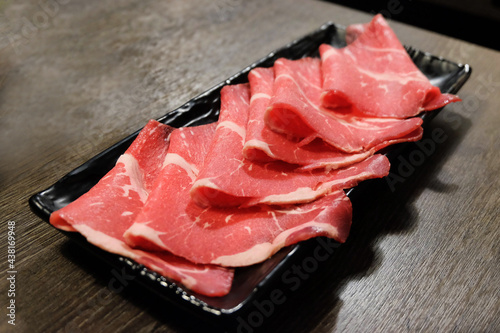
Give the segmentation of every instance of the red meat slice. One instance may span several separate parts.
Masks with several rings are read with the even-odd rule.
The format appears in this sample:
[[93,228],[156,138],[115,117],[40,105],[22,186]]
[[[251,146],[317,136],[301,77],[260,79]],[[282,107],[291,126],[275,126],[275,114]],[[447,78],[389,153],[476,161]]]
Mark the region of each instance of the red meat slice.
[[352,24],[348,26],[347,25],[345,38],[347,44],[350,44],[355,41],[358,37],[360,35],[364,32],[368,24],[364,23],[366,24]]
[[271,130],[265,125],[264,118],[265,113],[270,104],[270,99],[273,93],[274,76],[274,72],[272,68],[255,68],[248,75],[251,93],[249,117],[246,134],[246,140],[243,150],[245,158],[255,161],[262,162],[267,162],[275,160],[280,160],[289,163],[302,166],[297,170],[307,171],[319,168],[334,169],[346,166],[362,160],[373,154],[374,150],[366,151],[355,154],[346,153],[339,150],[319,139],[314,140],[306,145],[302,145],[296,140],[290,140],[284,135],[275,132]]
[[305,139],[301,143],[307,143],[319,137],[329,144],[345,152],[353,153],[367,151],[373,148],[377,149],[381,146],[386,146],[388,142],[398,142],[406,141],[406,136],[413,132],[418,131],[422,123],[420,118],[403,119],[358,117],[349,113],[334,112],[320,107],[321,89],[321,60],[314,58],[305,58],[296,61],[280,59],[275,62],[274,68],[276,77],[274,87],[274,91],[271,101],[271,105],[266,112],[265,119],[266,123],[272,130],[292,136]]
[[191,189],[191,195],[194,201],[204,207],[211,206],[226,207],[237,206],[246,207],[258,204],[270,204],[274,205],[293,204],[309,202],[338,189],[349,188],[366,179],[384,177],[389,173],[389,163],[386,157],[381,155],[376,155],[346,168],[326,171],[322,170],[315,170],[307,172],[298,172],[295,166],[290,164],[279,161],[264,163],[252,162],[245,158],[242,153],[249,108],[249,90],[247,85],[234,85],[224,87],[221,92],[221,107],[217,129],[209,151],[199,174]]
[[169,146],[169,138],[172,128],[151,120],[144,128],[126,152],[118,160],[115,167],[89,191],[76,200],[65,207],[51,214],[50,221],[52,225],[63,230],[78,231],[91,243],[109,252],[127,257],[165,276],[181,283],[196,292],[210,296],[222,296],[229,292],[234,272],[228,269],[211,265],[198,265],[164,251],[147,252],[129,247],[124,241],[123,234],[130,226],[144,205],[162,166]]
[[349,200],[342,191],[336,191],[310,204],[284,207],[256,206],[245,208],[202,208],[191,200],[189,190],[208,150],[209,137],[214,135],[214,130],[208,127],[196,127],[192,128],[182,128],[173,132],[171,138],[171,144],[165,166],[144,208],[125,235],[125,239],[131,246],[150,250],[166,250],[198,263],[208,263],[226,266],[245,266],[254,264],[265,260],[282,247],[317,236],[327,236],[342,242],[346,239],[350,229],[352,209]]
[[325,44],[320,46],[320,51],[323,67],[323,85],[322,106],[333,109],[352,106],[351,111],[359,115],[374,117],[407,118],[417,115],[423,111],[433,110],[460,99],[454,95],[441,93],[438,87],[433,86],[413,62],[393,31],[381,15],[376,15],[368,25],[356,25],[351,28],[351,35],[357,38],[345,48],[337,49]]

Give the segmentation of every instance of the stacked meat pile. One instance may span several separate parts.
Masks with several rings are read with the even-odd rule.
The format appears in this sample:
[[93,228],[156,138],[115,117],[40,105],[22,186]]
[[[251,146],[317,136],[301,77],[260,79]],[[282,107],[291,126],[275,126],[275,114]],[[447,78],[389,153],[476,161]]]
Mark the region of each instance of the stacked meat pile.
[[352,213],[351,204],[344,191],[367,179],[384,177],[388,174],[390,165],[386,157],[375,152],[394,143],[419,140],[422,136],[421,119],[415,116],[424,111],[432,110],[459,99],[455,96],[440,93],[415,66],[393,32],[381,16],[377,16],[368,24],[351,26],[347,29],[349,45],[339,50],[324,44],[319,49],[321,58],[305,58],[298,60],[278,59],[272,68],[255,68],[249,74],[248,83],[226,86],[221,90],[221,107],[218,123],[175,129],[151,120],[110,172],[92,189],[74,202],[51,215],[51,223],[57,228],[81,233],[92,243],[103,249],[129,258],[204,295],[221,296],[229,293],[235,267],[246,266],[262,262],[284,247],[317,236],[327,236],[344,243],[349,233]]

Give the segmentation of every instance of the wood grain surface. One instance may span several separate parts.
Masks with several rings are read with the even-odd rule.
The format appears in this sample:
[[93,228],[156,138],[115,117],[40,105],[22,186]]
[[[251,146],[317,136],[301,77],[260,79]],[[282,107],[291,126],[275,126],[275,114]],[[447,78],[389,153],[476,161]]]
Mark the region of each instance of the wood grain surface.
[[[33,214],[28,207],[28,198],[104,149],[144,125],[151,118],[157,118],[218,83],[273,50],[313,30],[328,20],[344,25],[370,20],[370,15],[323,2],[294,0],[258,1],[229,0],[203,1],[101,0],[81,1],[57,0],[13,2],[0,0],[0,180],[1,240],[0,263],[2,267],[0,332],[217,332],[221,330],[197,319],[132,284],[116,294],[107,289],[113,274],[109,267],[93,258]],[[365,195],[354,200],[355,216],[350,239],[288,296],[286,302],[276,307],[263,324],[250,330],[256,332],[500,332],[500,231],[500,154],[500,53],[394,22],[390,22],[403,43],[473,67],[472,76],[459,93],[464,102],[446,107],[426,131],[425,138],[431,139],[433,130],[441,131],[444,137],[394,188],[385,181],[371,182],[363,187]],[[8,288],[7,234],[9,221],[15,224],[16,239],[15,326],[8,324]],[[400,155],[403,160],[422,147],[411,143]]]

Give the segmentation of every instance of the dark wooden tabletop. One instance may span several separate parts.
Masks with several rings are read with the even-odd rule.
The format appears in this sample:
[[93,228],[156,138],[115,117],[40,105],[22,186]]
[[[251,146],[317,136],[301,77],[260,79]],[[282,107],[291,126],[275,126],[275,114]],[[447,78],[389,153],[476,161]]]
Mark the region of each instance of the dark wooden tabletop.
[[[2,267],[0,332],[191,332],[213,330],[207,324],[131,284],[119,293],[109,291],[110,269],[32,213],[28,206],[29,196],[49,186],[78,165],[144,125],[147,120],[161,116],[277,48],[331,20],[342,25],[370,21],[370,15],[324,2],[292,0],[260,1],[227,0],[207,1],[154,1],[150,0],[90,1],[49,0],[45,1],[0,1],[0,157],[1,261]],[[472,75],[459,94],[464,102],[446,107],[431,123],[426,134],[437,128],[444,136],[415,168],[392,188],[384,180],[366,187],[364,197],[357,202],[353,229],[348,240],[259,326],[251,329],[256,332],[500,332],[500,176],[500,53],[395,22],[389,22],[403,43],[472,67]],[[15,226],[15,274],[9,274],[8,226]],[[10,300],[15,299],[15,327],[9,323]],[[400,155],[407,158],[419,146],[409,144]]]

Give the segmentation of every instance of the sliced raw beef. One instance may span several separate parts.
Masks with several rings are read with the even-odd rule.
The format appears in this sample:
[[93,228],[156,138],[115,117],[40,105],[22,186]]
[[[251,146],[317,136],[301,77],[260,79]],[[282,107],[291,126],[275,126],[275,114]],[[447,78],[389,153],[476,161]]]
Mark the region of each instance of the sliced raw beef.
[[[349,200],[342,191],[336,191],[310,204],[284,207],[256,206],[248,208],[202,208],[191,200],[189,190],[202,166],[203,158],[209,148],[207,143],[214,134],[213,129],[200,127],[190,129],[182,128],[173,132],[171,138],[171,143],[165,166],[144,208],[125,235],[126,242],[134,247],[150,250],[166,250],[198,263],[208,263],[226,266],[247,266],[263,261],[285,246],[317,236],[328,236],[342,243],[346,239],[350,229],[352,209]],[[221,126],[236,127],[227,123]]]
[[188,288],[198,293],[210,296],[222,296],[229,292],[234,272],[231,270],[211,265],[198,265],[164,251],[150,252],[130,248],[124,241],[123,234],[130,226],[146,201],[166,157],[169,144],[169,138],[172,128],[152,120],[145,127],[126,152],[118,160],[115,167],[89,191],[76,200],[65,207],[52,213],[50,217],[51,224],[63,230],[78,231],[91,243],[100,248],[112,253],[127,257],[173,280],[180,282]]
[[461,100],[456,96],[449,94],[442,94],[438,87],[433,86],[421,71],[415,65],[395,34],[381,15],[376,15],[369,24],[352,28],[357,38],[345,48],[337,49],[325,44],[320,46],[320,51],[323,67],[323,85],[322,106],[329,108],[344,108],[351,105],[354,114],[376,117],[407,118],[415,116],[424,111],[434,110],[452,102]]
[[249,93],[248,85],[242,85],[225,86],[221,92],[221,107],[218,126],[202,168],[191,189],[191,195],[194,201],[204,207],[211,206],[226,207],[237,206],[246,207],[258,204],[270,204],[274,205],[293,204],[309,202],[338,189],[350,188],[365,179],[385,177],[389,171],[389,163],[386,157],[381,155],[375,155],[345,168],[333,170],[315,170],[307,172],[298,172],[294,165],[278,161],[265,163],[253,162],[245,158],[242,151],[245,136],[249,107]]
[[252,161],[265,162],[276,160],[280,160],[289,163],[302,166],[297,170],[307,171],[319,168],[334,169],[346,166],[362,160],[373,154],[374,150],[366,151],[355,154],[346,153],[339,150],[319,139],[314,140],[306,145],[301,145],[299,141],[289,139],[284,135],[274,132],[265,125],[264,118],[265,113],[270,104],[270,99],[273,92],[274,76],[274,72],[272,68],[255,68],[248,75],[251,94],[249,116],[246,134],[246,140],[243,150],[244,156]]
[[347,25],[345,38],[347,44],[351,44],[352,42],[358,38],[358,36],[362,34],[365,30],[368,24],[353,24],[348,26]]
[[[100,180],[99,184],[95,186],[87,193],[74,202],[51,214],[50,220],[51,224],[59,229],[67,231],[75,231],[73,224],[85,223],[85,220],[69,218],[69,213],[74,214],[78,213],[80,217],[89,218],[94,214],[100,214],[114,210],[106,217],[117,216],[131,216],[127,211],[137,213],[142,207],[158,174],[169,147],[169,136],[174,129],[151,119],[142,130],[124,154],[120,156],[114,168]],[[120,238],[120,232],[115,230],[115,224],[102,224],[101,228],[106,227],[105,232]],[[102,207],[106,204],[105,200],[114,199],[122,200],[121,205]],[[85,212],[89,216],[83,216]],[[86,204],[82,203],[86,199]]]
[[324,109],[319,106],[322,89],[321,84],[321,60],[314,58],[305,58],[296,61],[280,59],[275,62],[274,69],[276,75],[271,105],[267,110],[265,116],[266,123],[272,130],[292,136],[305,139],[301,143],[310,143],[314,138],[319,138],[342,151],[351,153],[367,151],[380,145],[384,146],[389,142],[394,142],[419,129],[422,123],[420,118],[407,119],[375,118],[360,117]]

